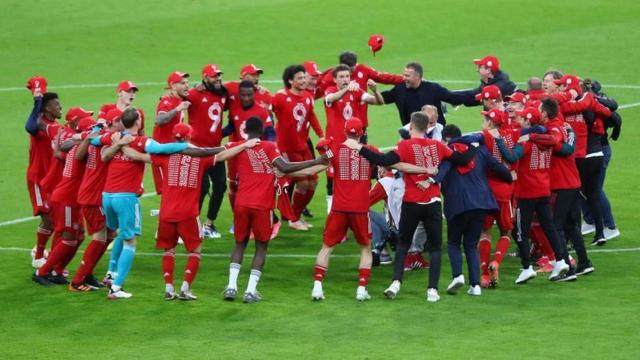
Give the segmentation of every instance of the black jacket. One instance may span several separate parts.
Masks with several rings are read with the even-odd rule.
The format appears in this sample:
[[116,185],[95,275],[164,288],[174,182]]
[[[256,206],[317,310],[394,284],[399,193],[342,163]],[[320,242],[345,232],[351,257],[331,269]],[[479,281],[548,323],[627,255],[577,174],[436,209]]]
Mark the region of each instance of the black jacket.
[[513,94],[517,88],[517,85],[512,81],[510,79],[508,74],[502,71],[498,71],[493,78],[489,79],[487,83],[481,81],[479,86],[477,88],[466,90],[461,91],[457,92],[465,95],[465,103],[471,102],[475,105],[481,105],[481,103],[475,100],[475,96],[481,92],[484,87],[490,85],[494,85],[500,88],[503,97]]

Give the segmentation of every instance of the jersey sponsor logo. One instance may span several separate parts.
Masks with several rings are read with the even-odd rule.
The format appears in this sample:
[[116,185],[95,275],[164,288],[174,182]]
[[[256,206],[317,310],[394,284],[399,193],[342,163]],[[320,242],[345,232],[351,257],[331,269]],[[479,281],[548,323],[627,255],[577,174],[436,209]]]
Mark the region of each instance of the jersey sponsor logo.
[[349,120],[353,115],[353,110],[350,103],[348,101],[343,109],[343,117],[345,120]]

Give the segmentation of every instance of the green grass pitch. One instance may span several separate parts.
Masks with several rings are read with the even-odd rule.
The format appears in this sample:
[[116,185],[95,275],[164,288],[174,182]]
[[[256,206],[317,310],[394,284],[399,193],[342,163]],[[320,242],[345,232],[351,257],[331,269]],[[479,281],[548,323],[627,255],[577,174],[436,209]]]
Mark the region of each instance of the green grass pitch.
[[[0,25],[0,116],[5,127],[0,132],[0,319],[0,359],[125,358],[303,359],[510,358],[637,358],[640,353],[639,284],[638,178],[637,155],[640,109],[640,73],[638,67],[640,28],[640,3],[633,1],[446,1],[264,1],[79,1],[5,0]],[[286,65],[313,59],[323,68],[334,65],[340,50],[356,50],[362,62],[381,70],[399,72],[407,62],[415,60],[425,65],[425,78],[439,80],[452,90],[476,85],[477,75],[471,60],[489,53],[498,56],[513,80],[521,82],[552,67],[601,80],[605,91],[627,107],[620,110],[624,123],[621,140],[613,143],[613,155],[606,186],[622,236],[590,255],[597,271],[571,284],[554,284],[541,277],[520,288],[513,284],[520,263],[508,257],[502,269],[502,287],[485,291],[481,297],[442,295],[440,303],[428,304],[425,299],[426,271],[409,272],[398,299],[389,302],[381,296],[392,275],[389,267],[374,268],[369,289],[374,298],[365,304],[356,302],[357,268],[356,246],[351,241],[336,249],[325,283],[326,301],[312,304],[310,297],[314,257],[320,246],[325,207],[323,182],[311,206],[315,228],[303,234],[285,228],[273,243],[259,287],[265,300],[255,305],[223,302],[220,294],[227,282],[228,254],[234,245],[227,231],[231,220],[226,199],[217,225],[225,232],[222,240],[205,240],[201,271],[194,285],[198,302],[164,302],[159,252],[153,248],[154,219],[147,216],[160,200],[154,196],[142,199],[144,228],[137,257],[126,287],[135,295],[130,301],[108,302],[104,292],[86,294],[70,293],[62,287],[43,289],[32,283],[28,249],[34,245],[36,221],[5,225],[9,221],[31,215],[25,181],[29,138],[22,127],[33,103],[23,83],[36,73],[48,77],[51,90],[59,92],[64,109],[79,105],[92,110],[115,99],[115,86],[100,86],[129,78],[141,85],[136,104],[152,115],[169,71],[189,71],[195,81],[203,64],[213,61],[221,66],[226,80],[235,80],[242,64],[254,63],[265,69],[264,84],[274,91],[280,88],[280,74]],[[370,142],[382,147],[394,144],[399,120],[394,106],[370,107]],[[470,132],[480,126],[479,108],[452,110],[447,120]],[[386,46],[373,58],[365,43],[371,33],[385,34]],[[445,288],[451,275],[446,255],[439,288]],[[246,286],[249,262],[245,260],[238,285]],[[180,281],[185,258],[177,258],[176,282]],[[102,275],[107,264],[103,258],[95,273]],[[317,103],[317,113],[324,118],[321,102]],[[82,84],[96,87],[60,87]],[[78,258],[69,267],[75,272]],[[147,191],[153,188],[147,175]]]

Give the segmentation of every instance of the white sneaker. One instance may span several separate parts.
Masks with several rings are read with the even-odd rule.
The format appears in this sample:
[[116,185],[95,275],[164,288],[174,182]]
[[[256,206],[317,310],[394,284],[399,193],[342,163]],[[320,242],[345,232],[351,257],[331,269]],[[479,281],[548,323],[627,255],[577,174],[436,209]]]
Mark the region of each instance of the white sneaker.
[[582,235],[585,235],[590,234],[595,232],[595,225],[584,223],[582,223],[581,227],[581,231]]
[[33,259],[32,262],[32,266],[34,269],[38,269],[43,266],[46,262],[46,258],[44,257],[37,259]]
[[397,295],[399,292],[401,283],[397,280],[394,280],[388,288],[384,291],[384,295],[389,299],[394,299]]
[[478,285],[474,286],[470,286],[467,292],[469,295],[476,296],[480,296],[481,294],[481,287]]
[[302,223],[309,229],[314,227],[314,225],[309,223],[303,219],[301,218],[298,220]]
[[451,295],[455,295],[460,288],[465,285],[464,276],[462,274],[454,278],[447,288],[447,293]]
[[523,284],[527,282],[527,281],[536,277],[536,273],[533,269],[531,265],[527,268],[521,270],[521,272],[515,282],[517,284]]
[[121,289],[117,291],[109,290],[108,297],[108,299],[112,300],[123,299],[127,299],[132,297],[132,294],[126,292]]
[[312,290],[311,296],[313,301],[319,301],[324,300],[324,295],[321,281],[315,280],[314,282],[314,286]]
[[614,238],[619,237],[621,234],[617,227],[612,229],[605,227],[603,232],[606,240],[610,240]]
[[427,290],[427,301],[430,302],[436,302],[440,300],[440,297],[437,290],[438,289],[430,288],[428,289]]
[[554,265],[554,267],[550,274],[548,278],[551,281],[556,281],[562,278],[569,270],[570,266],[562,259],[563,260],[557,260]]
[[305,223],[301,220],[296,221],[294,222],[290,220],[288,222],[289,227],[295,230],[302,231],[308,231],[309,229]]
[[358,286],[356,295],[356,299],[359,301],[363,301],[370,300],[371,298],[365,286]]

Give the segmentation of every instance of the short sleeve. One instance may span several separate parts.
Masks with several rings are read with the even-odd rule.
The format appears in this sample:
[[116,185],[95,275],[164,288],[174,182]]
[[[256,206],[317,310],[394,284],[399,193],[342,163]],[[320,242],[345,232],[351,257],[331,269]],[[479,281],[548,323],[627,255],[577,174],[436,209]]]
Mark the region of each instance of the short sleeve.
[[402,140],[398,142],[393,150],[397,154],[400,159],[401,162],[406,162],[407,160],[407,153],[406,148],[407,150],[406,142]]
[[164,112],[168,112],[172,110],[176,107],[173,103],[173,102],[166,98],[162,98],[157,107],[156,113]]
[[279,150],[275,144],[271,143],[270,145],[265,147],[266,153],[270,161],[272,162],[279,157],[281,157],[280,151]]

